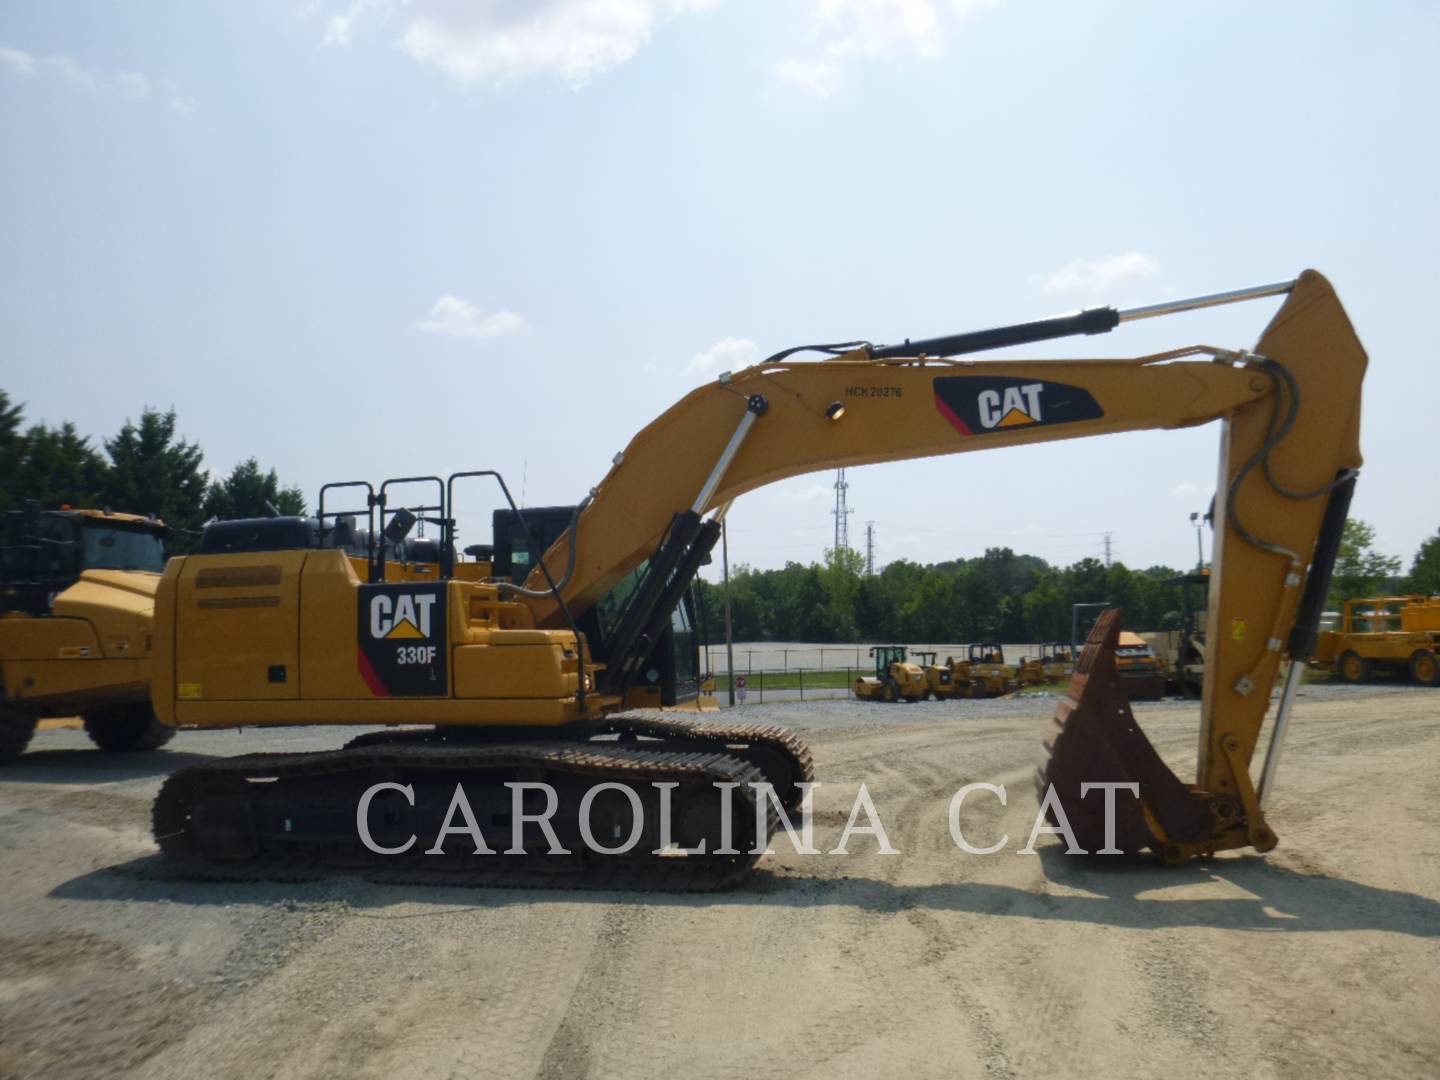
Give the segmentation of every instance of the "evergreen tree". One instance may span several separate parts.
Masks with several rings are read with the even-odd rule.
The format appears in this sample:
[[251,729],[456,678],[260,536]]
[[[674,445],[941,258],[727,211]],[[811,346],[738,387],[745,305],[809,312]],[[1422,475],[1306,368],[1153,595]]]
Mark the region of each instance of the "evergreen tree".
[[22,500],[18,486],[17,473],[24,441],[21,431],[23,409],[20,404],[12,404],[6,391],[0,390],[0,511],[17,508]]
[[12,482],[20,497],[19,502],[33,499],[49,510],[66,504],[78,507],[96,507],[100,502],[107,469],[104,459],[92,447],[88,439],[79,435],[72,423],[67,421],[58,428],[50,428],[42,424],[32,426],[23,438],[12,474]]
[[[173,409],[164,413],[148,407],[142,413],[138,424],[127,420],[116,437],[103,443],[112,463],[105,477],[102,494],[105,504],[113,509],[133,513],[158,515],[176,530],[197,530],[204,519],[203,506],[207,488],[207,478],[201,467],[203,453],[197,445],[176,437],[176,416]],[[171,547],[182,547],[183,532],[177,532]]]
[[262,473],[258,461],[252,457],[235,466],[226,478],[210,484],[204,499],[203,514],[205,519],[224,519],[268,517],[274,512],[284,515],[303,515],[306,509],[303,494],[295,487],[281,487],[275,469]]

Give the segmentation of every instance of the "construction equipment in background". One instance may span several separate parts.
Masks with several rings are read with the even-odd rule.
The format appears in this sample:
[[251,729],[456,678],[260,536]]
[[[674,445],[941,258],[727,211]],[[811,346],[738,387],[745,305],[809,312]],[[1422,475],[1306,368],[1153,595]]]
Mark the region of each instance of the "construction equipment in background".
[[918,660],[926,681],[927,691],[925,695],[926,700],[932,697],[938,700],[946,700],[956,696],[960,693],[953,669],[953,664],[939,664],[937,660],[938,652],[915,650],[910,654]]
[[1075,657],[1073,648],[1064,642],[1044,642],[1039,644],[1039,661],[1046,683],[1056,683],[1068,680],[1075,670]]
[[1054,684],[1068,679],[1074,669],[1073,649],[1063,642],[1041,642],[1034,646],[1036,656],[1022,656],[1016,666],[1016,681],[1020,687]]
[[157,519],[102,510],[61,508],[48,510],[35,506],[0,514],[0,763],[22,754],[41,718],[80,716],[92,741],[102,750],[118,752],[156,749],[171,738],[175,729],[158,721],[151,708],[149,687],[153,598],[164,566],[166,525]]
[[1042,685],[1046,682],[1044,668],[1038,656],[1032,657],[1023,654],[1015,665],[1017,685],[1021,688]]
[[[370,868],[390,879],[456,874],[472,882],[714,887],[738,881],[766,848],[765,830],[751,828],[764,783],[793,811],[813,770],[802,742],[780,729],[620,715],[735,498],[762,485],[821,469],[1221,420],[1221,495],[1217,507],[1197,777],[1187,785],[1167,769],[1133,719],[1115,667],[1119,614],[1097,622],[1051,730],[1039,788],[1051,819],[1061,807],[1083,849],[1154,850],[1173,863],[1225,849],[1276,845],[1264,812],[1303,663],[1310,655],[1359,464],[1359,404],[1366,357],[1330,284],[1310,270],[1293,282],[1125,311],[1104,308],[1034,323],[880,348],[863,341],[812,347],[824,360],[798,360],[794,348],[693,391],[637,434],[523,581],[493,579],[464,581],[450,562],[456,481],[492,473],[457,474],[441,485],[439,580],[391,583],[372,557],[363,579],[341,550],[290,548],[173,558],[157,590],[153,702],[167,724],[211,728],[275,724],[430,725],[363,735],[339,751],[210,760],[181,770],[164,783],[153,810],[157,842],[179,872],[236,877],[296,872],[295,863]],[[1286,297],[1254,351],[1194,346],[1133,360],[950,360],[977,351],[1111,329],[1124,322],[1240,300]],[[456,828],[426,847],[448,821],[456,786],[463,783],[490,849],[517,853],[476,857],[474,836]],[[1281,661],[1292,658],[1260,777],[1249,773]],[[403,539],[407,527],[387,511],[383,487],[367,504],[382,542]],[[1090,784],[1133,782],[1139,798],[1084,798]],[[583,836],[636,838],[624,851],[598,852]],[[680,851],[661,846],[660,822],[673,822]],[[551,856],[542,818],[569,853]],[[407,854],[384,855],[360,841],[357,818],[377,846]],[[553,803],[525,784],[549,783]],[[598,786],[628,784],[630,800]],[[596,615],[609,597],[614,617]]]
[[1322,631],[1319,635],[1312,665],[1336,673],[1348,683],[1368,682],[1377,675],[1407,676],[1419,685],[1440,686],[1440,598],[1409,595],[1351,599],[1345,601],[1339,629]]
[[1166,691],[1193,698],[1200,698],[1204,676],[1205,642],[1205,598],[1208,592],[1210,578],[1208,570],[1165,580],[1165,586],[1179,589],[1182,604],[1179,625],[1172,629],[1144,633],[1140,635],[1159,660],[1166,677]]
[[855,697],[865,701],[906,702],[922,700],[933,692],[926,673],[920,665],[909,662],[907,647],[899,645],[872,646],[868,654],[874,659],[875,675],[857,677],[852,687]]
[[979,698],[997,697],[1010,692],[1018,687],[1017,670],[1015,666],[1005,663],[1002,646],[997,643],[988,642],[969,644],[966,656],[969,696]]
[[1121,630],[1118,635],[1115,651],[1115,664],[1120,678],[1120,682],[1129,700],[1159,700],[1164,697],[1166,689],[1166,672],[1163,664],[1145,640],[1134,632]]

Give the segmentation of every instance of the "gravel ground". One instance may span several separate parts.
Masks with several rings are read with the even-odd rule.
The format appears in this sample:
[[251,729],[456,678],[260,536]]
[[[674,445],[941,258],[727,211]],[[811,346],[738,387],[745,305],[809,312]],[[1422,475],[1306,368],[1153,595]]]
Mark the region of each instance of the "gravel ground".
[[[1144,862],[1070,859],[1046,839],[1037,855],[1018,855],[1035,817],[1030,777],[1050,700],[1040,697],[886,706],[846,701],[745,707],[743,716],[804,730],[818,760],[817,842],[832,846],[864,781],[898,855],[880,855],[872,837],[853,837],[850,856],[797,856],[781,839],[745,887],[717,896],[383,887],[343,877],[306,885],[166,883],[135,873],[153,858],[147,807],[167,771],[212,754],[330,748],[345,736],[327,729],[179,734],[166,752],[107,759],[74,730],[41,731],[27,756],[0,774],[0,1076],[11,1077],[818,1077],[1145,1077],[1198,1070],[1211,1077],[1436,1076],[1440,1070],[1440,694],[1402,687],[1304,687],[1270,815],[1281,845],[1269,855],[1229,854],[1175,871]],[[1159,751],[1186,776],[1192,767],[1198,707],[1178,700],[1137,710]],[[1001,853],[981,858],[957,851],[945,823],[950,795],[973,779],[1007,785],[1008,803],[967,802],[966,829],[980,843],[1009,834]]]

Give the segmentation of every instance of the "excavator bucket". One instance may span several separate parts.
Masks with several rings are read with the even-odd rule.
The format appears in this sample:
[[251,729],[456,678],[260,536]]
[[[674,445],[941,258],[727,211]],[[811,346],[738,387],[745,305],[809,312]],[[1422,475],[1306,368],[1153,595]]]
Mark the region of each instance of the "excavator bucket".
[[[1104,848],[1134,855],[1147,847],[1163,855],[1176,842],[1202,842],[1216,832],[1208,801],[1179,779],[1162,760],[1136,722],[1116,667],[1115,654],[1123,611],[1109,608],[1100,616],[1085,644],[1065,698],[1060,702],[1045,742],[1046,755],[1036,773],[1037,795],[1043,803],[1051,786],[1079,846],[1092,854]],[[1114,793],[1114,846],[1106,848],[1106,791],[1092,786],[1085,795],[1083,785],[1138,783],[1138,799],[1122,788]],[[1047,815],[1052,825],[1060,825],[1052,808]]]

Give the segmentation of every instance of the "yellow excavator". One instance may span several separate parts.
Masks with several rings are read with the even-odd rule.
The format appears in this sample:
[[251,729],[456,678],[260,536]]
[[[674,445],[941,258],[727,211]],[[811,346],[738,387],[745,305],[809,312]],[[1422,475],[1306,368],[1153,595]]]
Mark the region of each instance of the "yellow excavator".
[[150,705],[149,664],[152,639],[151,607],[165,562],[165,524],[156,519],[95,509],[29,507],[0,514],[0,763],[22,754],[41,718],[80,716],[91,739],[102,750],[117,752],[156,749],[173,737],[174,727],[159,722]]
[[[1221,471],[1197,776],[1187,785],[1161,761],[1133,719],[1113,664],[1118,615],[1098,622],[1058,710],[1038,782],[1059,804],[1085,849],[1153,850],[1172,863],[1228,848],[1272,849],[1277,840],[1264,814],[1304,658],[1309,656],[1359,464],[1360,391],[1367,359],[1330,284],[1309,270],[1293,281],[1129,310],[1102,308],[1031,323],[884,347],[861,341],[789,349],[693,391],[638,433],[592,492],[544,537],[510,501],[512,536],[497,537],[489,576],[460,576],[453,560],[456,485],[481,481],[509,490],[493,471],[437,478],[438,573],[432,582],[386,580],[387,547],[402,542],[410,525],[380,490],[358,484],[372,525],[367,558],[353,561],[336,547],[272,545],[171,559],[156,594],[153,701],[164,723],[199,728],[277,725],[425,725],[363,734],[338,751],[223,758],[182,769],[166,781],[153,808],[156,841],[178,872],[227,876],[294,872],[295,865],[369,866],[389,878],[452,873],[474,882],[554,881],[708,889],[739,880],[760,855],[725,843],[727,822],[747,819],[769,783],[785,808],[795,809],[813,769],[804,743],[783,729],[623,713],[627,690],[646,678],[732,501],[757,487],[811,471],[1073,438],[1221,422]],[[970,360],[973,353],[1115,328],[1131,321],[1271,295],[1286,299],[1252,351],[1197,345],[1130,360]],[[454,828],[428,849],[413,841],[450,823],[457,784],[469,792],[476,828],[500,854],[478,855],[473,833]],[[1115,845],[1106,845],[1104,799],[1084,796],[1090,783],[1136,782],[1138,799],[1116,799]],[[1259,777],[1250,768],[1281,662],[1291,663]],[[628,850],[603,853],[579,842],[586,833],[638,839]],[[506,570],[506,545],[531,557]],[[549,827],[568,854],[540,841]],[[321,494],[321,533],[333,519]],[[512,825],[527,841],[510,847]]]

